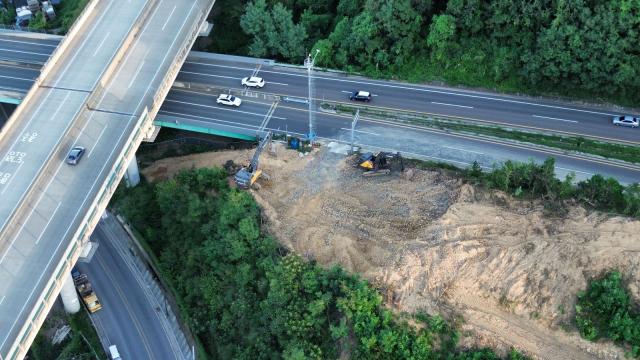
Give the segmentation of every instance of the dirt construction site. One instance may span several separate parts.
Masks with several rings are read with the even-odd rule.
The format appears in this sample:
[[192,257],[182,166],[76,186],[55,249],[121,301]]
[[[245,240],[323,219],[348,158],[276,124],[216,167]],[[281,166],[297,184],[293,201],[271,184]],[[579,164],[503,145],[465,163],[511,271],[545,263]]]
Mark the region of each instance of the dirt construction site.
[[[589,279],[611,269],[620,269],[630,281],[630,289],[636,302],[640,297],[640,221],[587,211],[575,206],[562,218],[546,216],[540,203],[515,199],[500,192],[476,188],[440,170],[427,171],[408,168],[385,176],[362,177],[362,170],[352,166],[353,159],[331,153],[324,146],[305,155],[278,145],[262,153],[260,167],[270,176],[268,181],[259,180],[260,190],[250,190],[262,208],[269,232],[290,249],[325,266],[338,264],[348,270],[359,273],[382,292],[388,306],[398,311],[440,313],[458,322],[462,329],[461,346],[489,346],[504,354],[514,347],[536,359],[624,359],[624,350],[607,342],[592,343],[581,339],[573,324],[576,293],[586,288]],[[149,181],[163,180],[185,168],[222,166],[228,159],[240,164],[248,163],[253,153],[252,149],[205,153],[159,160],[141,170]]]

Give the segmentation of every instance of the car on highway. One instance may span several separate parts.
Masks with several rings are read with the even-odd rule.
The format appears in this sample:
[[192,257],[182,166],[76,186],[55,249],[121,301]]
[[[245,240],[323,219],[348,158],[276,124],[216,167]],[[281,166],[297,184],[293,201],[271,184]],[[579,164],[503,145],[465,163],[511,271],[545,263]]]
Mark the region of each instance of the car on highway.
[[85,152],[85,148],[81,146],[74,146],[70,151],[67,156],[66,162],[71,165],[76,165],[80,160]]
[[354,91],[349,95],[349,99],[353,101],[360,101],[369,102],[371,99],[371,95],[369,92],[363,91]]
[[263,78],[257,77],[251,76],[253,77],[246,77],[241,80],[241,84],[244,86],[250,87],[261,88],[265,86],[265,82]]
[[219,104],[230,106],[234,106],[238,107],[241,105],[242,101],[241,99],[235,96],[228,94],[220,94],[218,98],[216,99],[216,103]]
[[116,345],[111,345],[110,347],[109,345],[109,350],[111,358],[111,360],[121,360],[121,358],[118,350]]
[[640,118],[635,118],[632,116],[627,116],[629,115],[625,116],[614,116],[612,122],[614,125],[627,127],[638,128],[640,125]]

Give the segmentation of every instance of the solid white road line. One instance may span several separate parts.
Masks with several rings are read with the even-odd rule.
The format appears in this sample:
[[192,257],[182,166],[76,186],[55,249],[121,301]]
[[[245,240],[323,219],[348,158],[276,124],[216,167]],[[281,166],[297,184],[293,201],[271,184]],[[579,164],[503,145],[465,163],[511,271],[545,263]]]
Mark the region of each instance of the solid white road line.
[[564,170],[570,172],[582,173],[588,175],[593,176],[594,174],[592,173],[578,170],[565,168],[557,166],[556,165],[556,169],[559,169]]
[[136,68],[134,76],[130,81],[127,88],[129,89],[135,81],[137,78],[143,65],[145,64],[145,61],[144,61],[150,50],[151,49],[147,49],[147,50],[142,58],[140,63],[138,67]]
[[[51,117],[51,120],[55,118],[61,109],[63,105],[65,105],[69,96],[70,96],[71,92],[67,92],[66,96],[60,103]],[[4,194],[4,193],[9,186],[13,179],[16,175],[22,165],[22,162],[20,165],[12,175],[11,179],[5,185],[0,193],[0,194]],[[35,113],[37,113],[44,102],[44,100],[38,108],[25,127],[23,133],[26,132],[31,122],[35,116]],[[14,149],[20,138],[18,136],[12,145],[4,156],[3,159],[7,156],[12,149]],[[15,211],[15,209],[11,212]]]
[[95,51],[93,55],[93,57],[95,57],[101,48],[108,37],[110,36],[110,32],[108,32],[98,46]]
[[[250,115],[254,115],[259,116],[264,118],[265,114],[236,110],[219,106],[214,106],[194,103],[179,101],[175,100],[165,99],[165,102],[173,102],[182,104],[186,105],[202,107],[215,109],[235,112],[242,113]],[[274,118],[282,120],[286,120],[286,118],[282,117],[272,116],[272,118]]]
[[24,163],[24,161],[22,161],[11,175],[8,182],[5,184],[1,192],[0,191],[0,195],[2,194],[9,188],[12,181],[14,179]]
[[[370,132],[359,130],[353,130],[355,132],[367,134],[369,135],[380,136],[380,134]],[[350,132],[351,130],[350,128],[341,128],[341,130],[345,130]]]
[[17,50],[10,49],[0,48],[0,51],[12,52],[26,54],[38,56],[44,56],[49,57],[52,55],[50,54],[42,53],[38,53],[34,52]]
[[76,51],[72,57],[67,62],[61,73],[58,78],[54,84],[55,88],[66,73],[69,68],[74,62],[77,56],[81,53],[80,49],[84,47],[88,39],[90,39],[95,30],[99,28],[99,25],[102,21],[105,16],[108,12],[109,8],[116,2],[114,1],[110,1],[107,6],[103,11],[100,17],[99,17],[87,36],[83,40],[80,45],[76,49]]
[[[220,125],[232,128],[256,130],[258,129],[258,125],[240,124],[236,122],[224,120],[208,117],[199,116],[195,115],[178,113],[169,111],[161,110],[163,111],[159,111],[159,114],[163,114],[167,116],[179,116],[186,120],[193,122],[197,122],[209,125],[210,126],[212,122],[225,123]],[[236,126],[238,125],[245,125],[243,126]],[[203,120],[197,120],[199,119],[205,119]],[[178,125],[180,123],[175,123]],[[226,125],[231,124],[233,125]]]
[[[186,74],[202,76],[210,77],[223,78],[232,79],[240,81],[243,79],[241,78],[230,76],[219,75],[211,74],[201,73],[186,71],[182,71],[182,70],[178,73],[182,74]],[[289,84],[268,81],[267,84],[271,85],[275,85],[288,86]]]
[[27,81],[32,82],[36,79],[31,78],[33,79],[22,78],[10,76],[0,75],[0,78],[6,78],[14,80]]
[[224,78],[232,79],[237,80],[241,80],[241,78],[230,76],[217,75],[209,74],[198,73],[185,71],[180,71],[181,74],[187,74],[203,76],[211,77]]
[[94,145],[89,151],[87,154],[87,158],[89,158],[90,157],[92,152],[96,147],[108,126],[108,123],[105,125],[94,143]]
[[6,297],[7,296],[3,296],[0,300],[0,306],[2,304]]
[[[144,94],[146,95],[154,82],[159,73],[162,69],[165,62],[171,50],[174,46],[186,23],[186,20],[190,17],[196,3],[195,0],[189,10],[188,14],[184,18],[184,19],[171,44],[160,63],[149,84],[145,90]],[[142,103],[146,96],[142,96],[133,113],[137,114],[140,107]],[[142,36],[148,28],[146,26],[138,40],[142,38]]]
[[12,40],[5,38],[0,38],[0,42],[9,42],[23,44],[33,45],[40,46],[51,47],[55,48],[59,45],[58,44],[54,45],[50,44],[46,44],[33,42],[23,41],[16,40]]
[[37,245],[41,239],[44,233],[57,212],[61,204],[59,201],[56,207],[51,215],[49,219],[43,228],[35,243]]
[[574,123],[578,123],[578,121],[572,120],[563,119],[551,117],[542,116],[536,115],[532,115],[532,116],[537,118],[553,120],[558,121]]
[[437,102],[432,102],[434,101],[430,102],[433,104],[447,106],[457,107],[464,108],[472,109],[475,107],[471,106],[461,105],[445,103]]
[[168,16],[164,24],[163,25],[161,30],[164,31],[170,19],[175,11],[177,7],[177,5],[174,5],[174,7],[171,12]]
[[[64,238],[66,238],[71,228],[71,226],[79,214],[81,209],[83,208],[89,196],[90,195],[87,195],[84,200],[82,204],[78,209],[71,222],[67,228],[63,237]],[[22,314],[25,308],[29,302],[35,290],[36,290],[37,286],[34,286],[29,295],[27,299],[24,303],[18,314]],[[54,257],[52,256],[49,260],[47,264],[45,266],[45,271],[41,273],[36,283],[37,284],[39,284],[43,277],[51,263]],[[16,317],[9,330],[9,333],[13,330],[20,316],[16,316]],[[94,182],[90,190],[89,194],[92,192],[99,178],[99,175]],[[55,254],[59,249],[63,242],[61,240],[56,247],[54,251]],[[8,338],[8,334],[2,342],[1,344],[0,342],[0,347],[4,346]],[[66,71],[67,67],[74,61],[70,61],[67,65],[67,66],[58,80],[59,80]],[[108,159],[109,157],[110,159],[117,147],[114,147],[109,155]],[[104,12],[98,21],[98,23],[99,23],[103,16],[107,13],[106,8]],[[103,171],[107,164],[105,163],[102,168],[100,172],[100,175]],[[119,138],[118,139],[118,144],[124,133],[126,132],[122,132]],[[99,26],[94,26],[94,27],[91,32],[93,32]],[[84,46],[85,41],[88,37],[82,42],[82,44],[80,48]],[[109,7],[115,2],[110,2],[108,6]],[[15,240],[19,236],[15,236],[13,242],[15,242]],[[4,255],[2,259],[0,259],[0,264],[4,258]],[[10,246],[5,254],[5,257],[7,253],[10,248]],[[74,114],[73,119],[77,115],[77,114],[78,113]],[[56,170],[56,174],[58,174],[57,173],[60,167],[59,165],[57,172]],[[56,175],[55,175],[51,178],[53,179]],[[5,224],[3,224],[2,227],[3,228]],[[189,15],[191,12],[190,10]],[[50,90],[49,95],[51,92]],[[195,1],[194,4],[195,6]],[[192,7],[193,9],[193,4]],[[166,54],[165,57],[166,59]],[[57,85],[57,80],[56,83]]]
[[465,149],[458,148],[446,146],[443,146],[443,148],[452,149],[452,150],[468,152],[477,154],[482,155],[486,155],[483,153],[474,151]]

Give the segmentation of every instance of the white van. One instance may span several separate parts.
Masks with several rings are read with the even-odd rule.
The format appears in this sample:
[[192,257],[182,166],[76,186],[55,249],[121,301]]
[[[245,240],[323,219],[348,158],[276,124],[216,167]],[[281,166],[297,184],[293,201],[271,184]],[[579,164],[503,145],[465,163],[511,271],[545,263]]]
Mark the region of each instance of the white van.
[[109,350],[111,357],[112,360],[121,360],[121,358],[116,345],[111,345],[109,348]]

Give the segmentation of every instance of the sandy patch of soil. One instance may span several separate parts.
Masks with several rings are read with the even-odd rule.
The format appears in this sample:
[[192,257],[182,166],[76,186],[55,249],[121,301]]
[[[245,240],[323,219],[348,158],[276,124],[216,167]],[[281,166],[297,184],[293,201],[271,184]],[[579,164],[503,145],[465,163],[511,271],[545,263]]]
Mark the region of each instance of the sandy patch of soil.
[[[608,343],[591,343],[581,339],[571,325],[576,293],[585,288],[589,278],[607,269],[618,268],[630,278],[632,294],[637,300],[640,263],[640,221],[588,212],[580,207],[572,208],[564,218],[545,218],[540,204],[515,200],[499,192],[480,191],[438,171],[410,170],[384,177],[365,178],[342,157],[320,150],[304,157],[295,152],[278,147],[275,155],[265,151],[260,164],[271,177],[259,191],[252,191],[268,221],[268,229],[285,245],[301,255],[315,260],[324,265],[339,264],[348,270],[360,273],[383,291],[390,307],[405,311],[425,310],[464,317],[463,330],[469,335],[462,341],[462,345],[487,345],[505,351],[514,346],[539,359],[623,359],[623,351]],[[142,171],[151,181],[170,177],[180,169],[205,166],[219,166],[230,160],[247,164],[253,151],[240,150],[200,154],[160,160]]]

